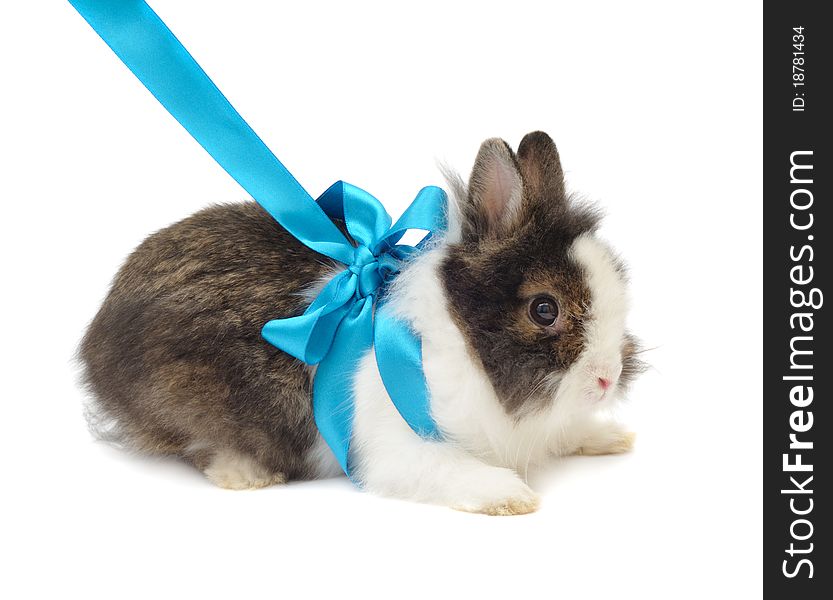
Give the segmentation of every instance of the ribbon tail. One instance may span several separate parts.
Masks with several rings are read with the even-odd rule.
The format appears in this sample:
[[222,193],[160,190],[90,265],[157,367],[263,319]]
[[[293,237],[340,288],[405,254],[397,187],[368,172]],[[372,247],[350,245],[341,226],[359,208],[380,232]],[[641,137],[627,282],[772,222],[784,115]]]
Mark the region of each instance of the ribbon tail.
[[313,411],[316,424],[322,436],[330,447],[344,472],[350,476],[348,461],[354,411],[353,378],[365,353],[370,349],[373,339],[373,297],[367,297],[361,303],[357,303],[349,315],[344,317],[337,331],[327,356],[319,363],[314,379],[313,396]]
[[376,361],[383,383],[395,407],[414,432],[425,438],[439,439],[440,435],[437,425],[430,413],[430,394],[423,369],[421,340],[412,330],[406,322],[395,317],[386,305],[378,309],[375,317],[374,338]]

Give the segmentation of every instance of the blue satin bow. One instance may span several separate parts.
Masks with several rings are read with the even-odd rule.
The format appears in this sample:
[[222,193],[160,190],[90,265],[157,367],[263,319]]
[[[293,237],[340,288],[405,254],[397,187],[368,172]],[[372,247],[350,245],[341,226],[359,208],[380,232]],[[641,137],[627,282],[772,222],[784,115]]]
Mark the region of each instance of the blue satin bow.
[[[353,414],[352,379],[361,358],[373,345],[381,378],[396,408],[414,431],[425,437],[438,437],[438,430],[430,414],[428,390],[423,373],[421,343],[405,322],[394,317],[382,304],[386,284],[398,273],[401,263],[423,247],[425,240],[415,247],[397,243],[408,229],[426,230],[429,236],[446,228],[445,193],[437,187],[425,187],[395,225],[381,204],[371,195],[342,181],[333,185],[315,202],[247,124],[158,16],[141,0],[69,0],[74,7],[166,109],[275,220],[306,246],[345,265],[345,270],[335,276],[302,315],[268,322],[261,332],[267,341],[308,364],[318,365],[313,385],[313,410],[317,426],[346,473],[350,473],[348,460]],[[352,244],[333,223],[333,219],[342,220],[356,245]]]
[[318,365],[314,382],[314,416],[319,430],[346,473],[353,417],[352,376],[364,354],[375,342],[377,362],[383,382],[394,404],[413,430],[425,437],[438,437],[436,426],[430,416],[427,388],[422,371],[421,347],[418,338],[402,323],[383,309],[374,313],[374,305],[381,303],[385,286],[399,271],[401,263],[421,248],[397,243],[409,228],[429,231],[420,246],[428,240],[430,233],[445,230],[445,192],[433,186],[423,188],[410,206],[394,225],[381,203],[370,194],[345,182],[336,182],[318,200],[318,204],[330,218],[343,220],[350,235],[358,243],[355,247],[346,240],[338,253],[331,249],[347,267],[331,280],[302,315],[269,321],[262,329],[263,337],[277,347],[307,364]]

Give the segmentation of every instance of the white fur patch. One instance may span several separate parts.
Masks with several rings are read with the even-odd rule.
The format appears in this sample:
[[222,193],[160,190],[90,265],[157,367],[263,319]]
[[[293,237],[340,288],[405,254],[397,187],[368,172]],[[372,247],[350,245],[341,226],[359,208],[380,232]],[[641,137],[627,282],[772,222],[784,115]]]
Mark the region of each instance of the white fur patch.
[[[586,334],[586,346],[582,358],[585,368],[589,370],[592,376],[607,379],[615,383],[618,379],[622,370],[621,358],[622,344],[625,333],[625,321],[629,306],[629,301],[622,274],[618,270],[611,251],[606,245],[588,234],[584,234],[576,239],[571,250],[572,257],[583,269],[591,295],[589,317],[585,324]],[[609,389],[608,394],[612,393],[615,389]]]
[[[619,392],[617,383],[622,371],[621,355],[628,301],[624,280],[617,269],[612,253],[606,245],[588,234],[584,234],[575,240],[570,251],[571,258],[582,268],[591,298],[585,323],[585,347],[582,353],[559,382],[552,414],[552,427],[572,427],[579,433],[585,426],[593,428],[585,423],[596,410],[609,408]],[[569,444],[559,444],[558,453],[570,453],[575,435],[569,434]],[[606,391],[599,386],[599,379],[608,380],[611,385]]]

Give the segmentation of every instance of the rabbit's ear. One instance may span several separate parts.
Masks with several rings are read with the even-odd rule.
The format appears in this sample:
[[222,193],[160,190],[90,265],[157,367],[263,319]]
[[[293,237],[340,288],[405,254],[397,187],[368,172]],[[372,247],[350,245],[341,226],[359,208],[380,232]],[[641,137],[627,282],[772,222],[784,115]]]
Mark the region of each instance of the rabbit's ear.
[[558,152],[555,144],[549,135],[541,131],[536,131],[526,135],[521,142],[518,151],[518,158],[525,188],[531,201],[545,201],[549,203],[566,203],[564,176]]
[[516,157],[505,141],[493,137],[483,142],[478,153],[469,182],[467,200],[462,209],[462,233],[463,239],[481,238],[487,236],[492,236],[507,232],[518,220],[522,204],[523,187]]

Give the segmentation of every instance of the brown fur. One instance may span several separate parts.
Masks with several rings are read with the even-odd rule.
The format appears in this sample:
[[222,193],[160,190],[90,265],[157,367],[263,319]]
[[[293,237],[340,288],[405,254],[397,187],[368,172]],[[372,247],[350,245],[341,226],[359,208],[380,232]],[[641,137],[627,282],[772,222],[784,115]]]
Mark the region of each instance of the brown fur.
[[297,478],[312,475],[304,459],[316,436],[310,401],[310,374],[303,364],[264,342],[259,331],[269,319],[300,314],[306,306],[300,293],[328,270],[328,265],[316,254],[299,243],[254,202],[211,207],[149,237],[136,249],[116,276],[111,290],[82,342],[80,356],[86,368],[86,381],[95,398],[97,412],[117,424],[119,439],[143,452],[183,455],[204,468],[214,451],[230,449],[252,457],[270,471]]

